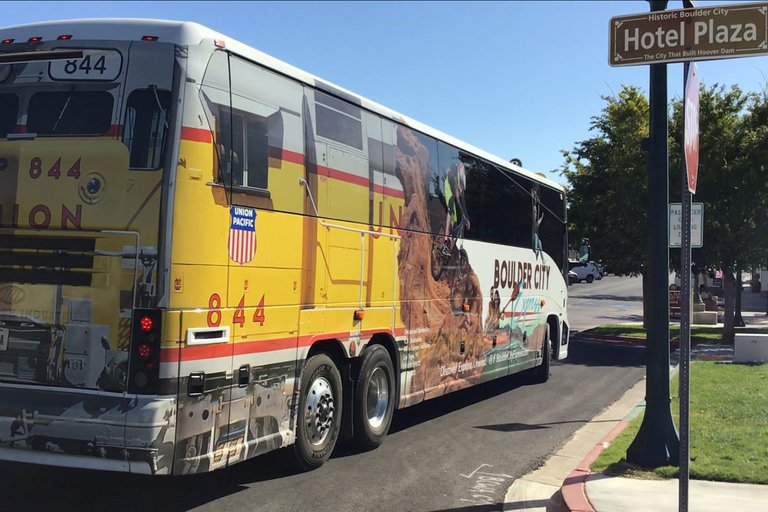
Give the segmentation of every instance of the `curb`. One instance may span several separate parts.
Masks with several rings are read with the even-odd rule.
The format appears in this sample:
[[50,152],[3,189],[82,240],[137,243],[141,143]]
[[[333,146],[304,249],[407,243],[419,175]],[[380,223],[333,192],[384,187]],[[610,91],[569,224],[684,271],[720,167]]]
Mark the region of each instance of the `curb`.
[[567,510],[571,512],[596,512],[594,508],[589,501],[587,496],[585,487],[587,478],[591,474],[590,465],[613,439],[627,426],[628,421],[622,420],[589,452],[585,458],[568,476],[564,481],[561,487],[561,494]]

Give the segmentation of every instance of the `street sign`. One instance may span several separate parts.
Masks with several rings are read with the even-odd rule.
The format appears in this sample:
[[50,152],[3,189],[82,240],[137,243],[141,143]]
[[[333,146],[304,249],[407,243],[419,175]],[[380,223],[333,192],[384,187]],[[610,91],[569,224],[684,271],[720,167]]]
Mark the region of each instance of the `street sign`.
[[688,74],[686,82],[684,106],[685,104],[684,129],[684,152],[687,174],[688,189],[692,194],[696,193],[698,167],[699,161],[699,93],[697,68],[695,63],[691,63],[688,70]]
[[[681,247],[682,229],[682,203],[669,203],[669,247]],[[691,216],[691,247],[696,248],[702,247],[703,243],[703,203],[692,203]]]
[[609,65],[620,66],[732,58],[768,54],[768,2],[661,11],[613,17],[610,21]]

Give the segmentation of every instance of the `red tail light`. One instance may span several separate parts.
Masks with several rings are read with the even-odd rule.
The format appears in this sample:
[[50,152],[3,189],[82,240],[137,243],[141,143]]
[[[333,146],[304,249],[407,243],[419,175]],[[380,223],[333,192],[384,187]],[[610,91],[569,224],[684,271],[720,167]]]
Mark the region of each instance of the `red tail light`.
[[144,360],[149,359],[151,355],[151,350],[149,345],[147,344],[142,344],[138,346],[137,352],[140,358]]
[[33,43],[40,42],[43,38],[40,36],[35,36],[37,37],[32,37],[28,39],[28,43]]
[[7,39],[5,39],[0,42],[0,44],[9,44],[13,43],[15,39],[11,38]]
[[57,40],[71,40],[73,36],[71,35],[61,35],[57,37]]
[[144,394],[160,394],[160,377],[159,372],[160,368],[161,336],[161,310],[134,310],[134,317],[131,335],[128,389],[129,393]]
[[153,324],[152,320],[149,316],[144,316],[140,321],[141,330],[145,332],[148,332],[152,330]]
[[144,41],[149,41],[154,42],[158,40],[159,38],[158,36],[154,36],[144,35],[141,40]]

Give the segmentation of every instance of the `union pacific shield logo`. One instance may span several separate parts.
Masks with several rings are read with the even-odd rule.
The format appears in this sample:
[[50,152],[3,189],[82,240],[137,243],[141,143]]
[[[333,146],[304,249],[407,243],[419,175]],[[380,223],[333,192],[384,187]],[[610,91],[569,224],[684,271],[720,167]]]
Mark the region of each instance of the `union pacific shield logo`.
[[255,227],[256,211],[250,208],[236,207],[231,207],[231,224],[229,232],[228,249],[229,257],[234,261],[242,265],[251,261],[255,254],[257,245]]

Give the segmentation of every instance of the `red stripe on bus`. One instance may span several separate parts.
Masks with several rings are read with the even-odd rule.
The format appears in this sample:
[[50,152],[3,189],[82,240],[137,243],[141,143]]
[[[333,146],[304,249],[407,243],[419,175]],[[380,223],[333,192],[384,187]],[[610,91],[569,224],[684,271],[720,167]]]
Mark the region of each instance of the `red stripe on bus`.
[[210,143],[212,142],[212,135],[210,130],[206,129],[195,128],[184,126],[182,126],[181,133],[181,139],[189,141],[197,142]]
[[123,125],[111,125],[110,129],[104,135],[104,136],[113,137],[121,137],[123,134]]
[[270,146],[268,148],[268,157],[271,158],[281,160],[285,162],[297,164],[302,165],[304,164],[304,158],[303,154],[287,150],[278,147]]
[[390,187],[387,187],[379,185],[374,185],[374,193],[385,195],[391,197],[400,198],[400,199],[404,198],[404,192],[401,190],[394,189]]
[[[178,348],[165,348],[161,350],[161,363],[172,363],[182,361],[191,361],[253,354],[292,349],[310,346],[317,341],[331,339],[347,339],[351,336],[349,332],[339,333],[327,333],[303,336],[296,338],[287,338],[262,341],[252,341],[235,343],[233,348],[232,343],[226,343],[207,345],[182,347],[180,353]],[[401,337],[405,332],[405,328],[397,328],[394,334]],[[381,331],[365,331],[362,336],[369,337]]]
[[350,183],[366,187],[366,189],[369,185],[369,180],[368,176],[359,176],[332,168],[318,166],[318,170],[322,169],[325,175],[333,179]]

